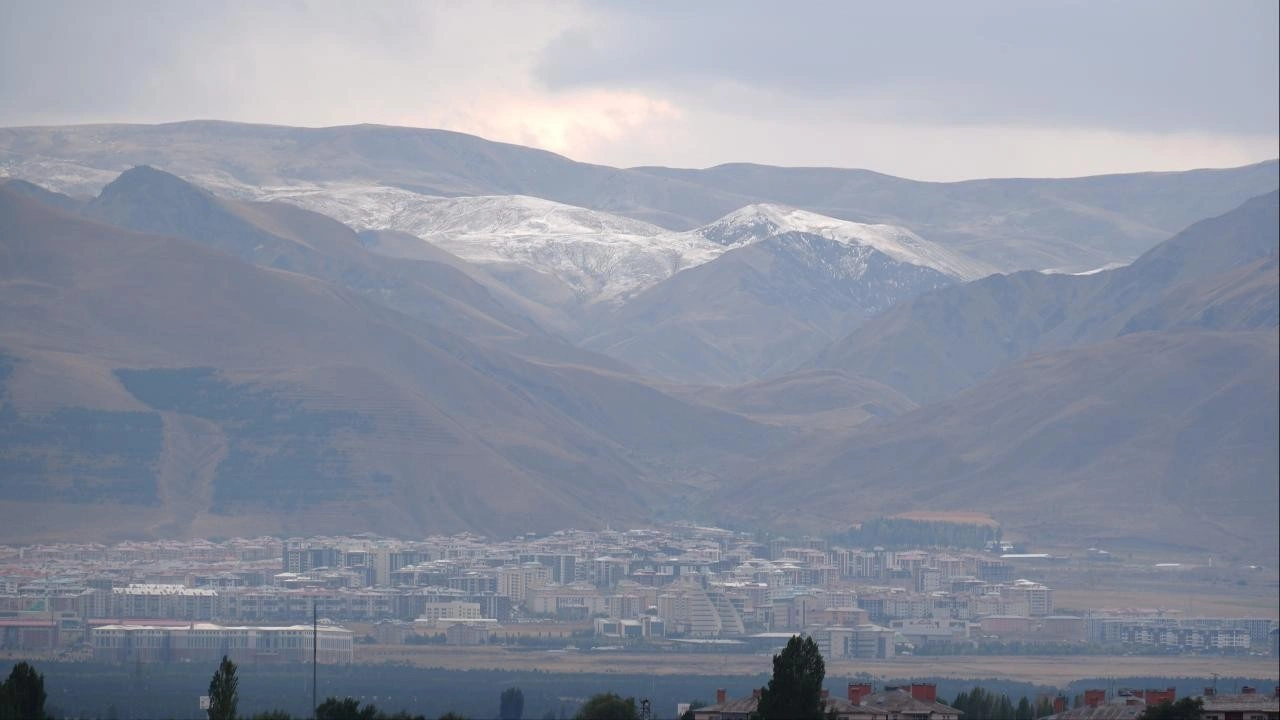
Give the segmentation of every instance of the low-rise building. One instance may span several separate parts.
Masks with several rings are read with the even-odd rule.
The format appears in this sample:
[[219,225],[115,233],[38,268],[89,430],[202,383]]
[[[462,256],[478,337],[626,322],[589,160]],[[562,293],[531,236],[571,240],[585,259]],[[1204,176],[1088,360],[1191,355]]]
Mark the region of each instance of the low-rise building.
[[350,664],[353,659],[353,634],[347,629],[330,625],[258,626],[229,627],[207,623],[193,623],[184,626],[140,625],[105,625],[91,629],[90,640],[96,660],[108,662],[216,662],[224,655],[238,663],[279,662],[311,662],[313,634],[318,643],[315,654],[315,661],[326,664]]
[[[904,687],[886,687],[883,692],[874,693],[870,684],[849,684],[846,697],[832,696],[824,689],[820,701],[823,715],[838,720],[959,720],[960,714],[958,710],[937,701],[935,684],[919,683]],[[695,720],[748,720],[758,709],[762,691],[756,690],[749,696],[730,699],[724,690],[717,690],[717,703],[693,711]]]

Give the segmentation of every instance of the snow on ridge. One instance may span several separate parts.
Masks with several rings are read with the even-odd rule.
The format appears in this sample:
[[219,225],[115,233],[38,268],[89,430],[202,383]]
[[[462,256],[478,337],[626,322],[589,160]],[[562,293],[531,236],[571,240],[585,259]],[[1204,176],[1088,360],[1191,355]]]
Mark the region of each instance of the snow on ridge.
[[518,195],[499,196],[437,197],[384,186],[286,188],[264,192],[260,199],[286,201],[333,217],[359,230],[396,230],[406,232],[469,261],[486,264],[517,263],[557,276],[587,302],[620,300],[666,278],[686,267],[712,259],[714,255],[683,240],[670,241],[672,233],[649,223],[543,199]]
[[359,230],[397,230],[412,234],[466,260],[484,264],[519,264],[557,277],[575,291],[584,302],[619,302],[681,271],[713,260],[728,251],[789,232],[807,233],[845,245],[874,249],[897,261],[932,268],[950,276],[967,279],[987,274],[987,267],[928,242],[903,227],[854,223],[779,205],[763,204],[746,206],[706,226],[678,233],[639,220],[523,195],[451,197],[428,196],[393,187],[360,185],[262,188],[257,199],[289,202],[333,217]]
[[900,226],[881,224],[866,224],[843,220],[787,206],[767,203],[746,206],[695,232],[707,232],[710,227],[713,234],[722,237],[731,236],[735,230],[746,231],[756,228],[767,228],[767,234],[772,235],[788,232],[801,232],[820,236],[836,242],[868,246],[900,262],[931,268],[948,275],[964,280],[981,278],[995,271],[989,266],[926,240],[910,230]]
[[1111,262],[1095,268],[1082,271],[1076,271],[1060,268],[1052,268],[1040,270],[1041,274],[1049,275],[1062,274],[1076,276],[1086,276],[1093,275],[1125,267],[1131,263],[1123,262]]
[[547,234],[656,236],[668,231],[645,222],[534,197],[518,195],[450,197],[432,196],[387,186],[334,187],[265,189],[259,199],[284,201],[315,209],[324,208],[349,219],[361,229],[394,229],[421,235],[444,233],[484,233],[498,235],[526,235]]

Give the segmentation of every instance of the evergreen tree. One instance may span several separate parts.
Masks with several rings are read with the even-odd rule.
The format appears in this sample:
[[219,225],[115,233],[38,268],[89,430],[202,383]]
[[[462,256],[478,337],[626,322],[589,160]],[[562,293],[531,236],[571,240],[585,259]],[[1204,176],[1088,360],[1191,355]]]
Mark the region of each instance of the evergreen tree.
[[316,708],[315,715],[316,720],[376,720],[378,713],[376,706],[371,703],[365,704],[362,708],[358,700],[349,697],[341,699],[334,697],[329,697]]
[[1015,710],[1015,720],[1034,720],[1033,713],[1033,709],[1027,697],[1023,696],[1020,700]]
[[[329,697],[316,708],[315,715],[316,720],[426,720],[422,715],[411,715],[406,711],[402,711],[389,715],[385,712],[380,712],[373,703],[367,703],[362,706],[358,700],[350,697],[340,699],[335,697]],[[439,720],[466,720],[452,712],[448,712]]]
[[821,699],[822,684],[825,676],[825,664],[816,643],[808,637],[793,636],[781,653],[773,657],[773,676],[762,692],[757,711],[762,720],[820,720],[824,717]]
[[208,692],[210,700],[210,706],[207,712],[209,720],[233,720],[237,717],[238,691],[238,679],[236,675],[236,666],[225,654],[219,667],[215,672],[210,682]]
[[610,692],[595,695],[588,699],[575,716],[575,720],[639,720],[639,714],[635,699],[630,697],[624,699],[614,693]]
[[36,671],[33,666],[25,662],[19,662],[13,667],[9,676],[0,687],[0,720],[42,720],[46,717],[45,708],[46,694],[44,690],[43,676]]
[[1203,702],[1200,698],[1185,697],[1174,702],[1165,702],[1158,705],[1148,707],[1142,716],[1142,720],[1198,720],[1202,716]]
[[1014,711],[1014,707],[1007,695],[1001,695],[995,705],[995,710],[992,716],[994,720],[1015,720]]
[[524,699],[522,691],[516,687],[512,687],[503,691],[500,700],[500,708],[499,717],[503,720],[521,720],[523,715]]

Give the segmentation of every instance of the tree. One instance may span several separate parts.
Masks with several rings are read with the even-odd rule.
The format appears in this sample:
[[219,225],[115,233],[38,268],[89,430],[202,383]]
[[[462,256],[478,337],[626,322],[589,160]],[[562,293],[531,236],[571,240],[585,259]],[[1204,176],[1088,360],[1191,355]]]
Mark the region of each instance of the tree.
[[43,676],[36,671],[33,666],[25,662],[19,662],[13,667],[9,676],[0,687],[0,720],[26,720],[30,719],[41,720],[46,717],[45,707],[46,695],[44,689]]
[[825,676],[825,664],[816,643],[808,637],[793,636],[781,653],[773,656],[773,674],[769,683],[762,691],[757,711],[762,720],[820,720],[824,717],[821,699],[822,684]]
[[316,720],[376,720],[378,713],[376,706],[370,703],[361,707],[359,701],[349,697],[342,699],[329,697],[316,708],[315,715]]
[[575,715],[575,720],[639,720],[639,715],[635,699],[631,696],[625,699],[614,693],[610,692],[591,696]]
[[[315,715],[316,720],[426,720],[422,715],[411,715],[406,711],[400,711],[391,715],[384,712],[379,711],[374,703],[368,703],[362,706],[358,700],[349,697],[340,699],[335,697],[329,697],[316,708]],[[452,712],[448,712],[439,720],[464,720],[462,717]]]
[[215,672],[209,684],[208,693],[210,700],[210,704],[207,712],[209,720],[235,720],[237,711],[238,697],[238,679],[236,675],[236,666],[225,654],[219,667]]
[[1158,705],[1148,707],[1141,717],[1144,720],[1197,720],[1201,717],[1203,709],[1203,701],[1199,698],[1185,697],[1174,702],[1167,701]]
[[1017,705],[1014,717],[1018,720],[1034,720],[1034,711],[1030,702],[1026,696],[1023,696]]
[[521,720],[523,715],[524,699],[522,691],[517,687],[512,687],[503,691],[500,698],[500,708],[499,717],[503,720]]

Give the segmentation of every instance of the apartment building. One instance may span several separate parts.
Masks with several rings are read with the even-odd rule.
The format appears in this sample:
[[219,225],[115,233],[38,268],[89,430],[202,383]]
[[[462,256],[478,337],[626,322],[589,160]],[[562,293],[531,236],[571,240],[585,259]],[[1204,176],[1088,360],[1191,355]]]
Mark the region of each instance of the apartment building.
[[[312,658],[313,627],[309,625],[244,627],[231,627],[205,623],[193,623],[186,626],[133,625],[117,624],[93,628],[90,633],[90,642],[96,660],[107,662],[193,662],[216,663],[224,655],[238,663],[283,662],[310,662]],[[353,635],[349,630],[331,625],[322,625],[313,629],[317,642],[315,660],[324,664],[350,664],[353,658]]]

